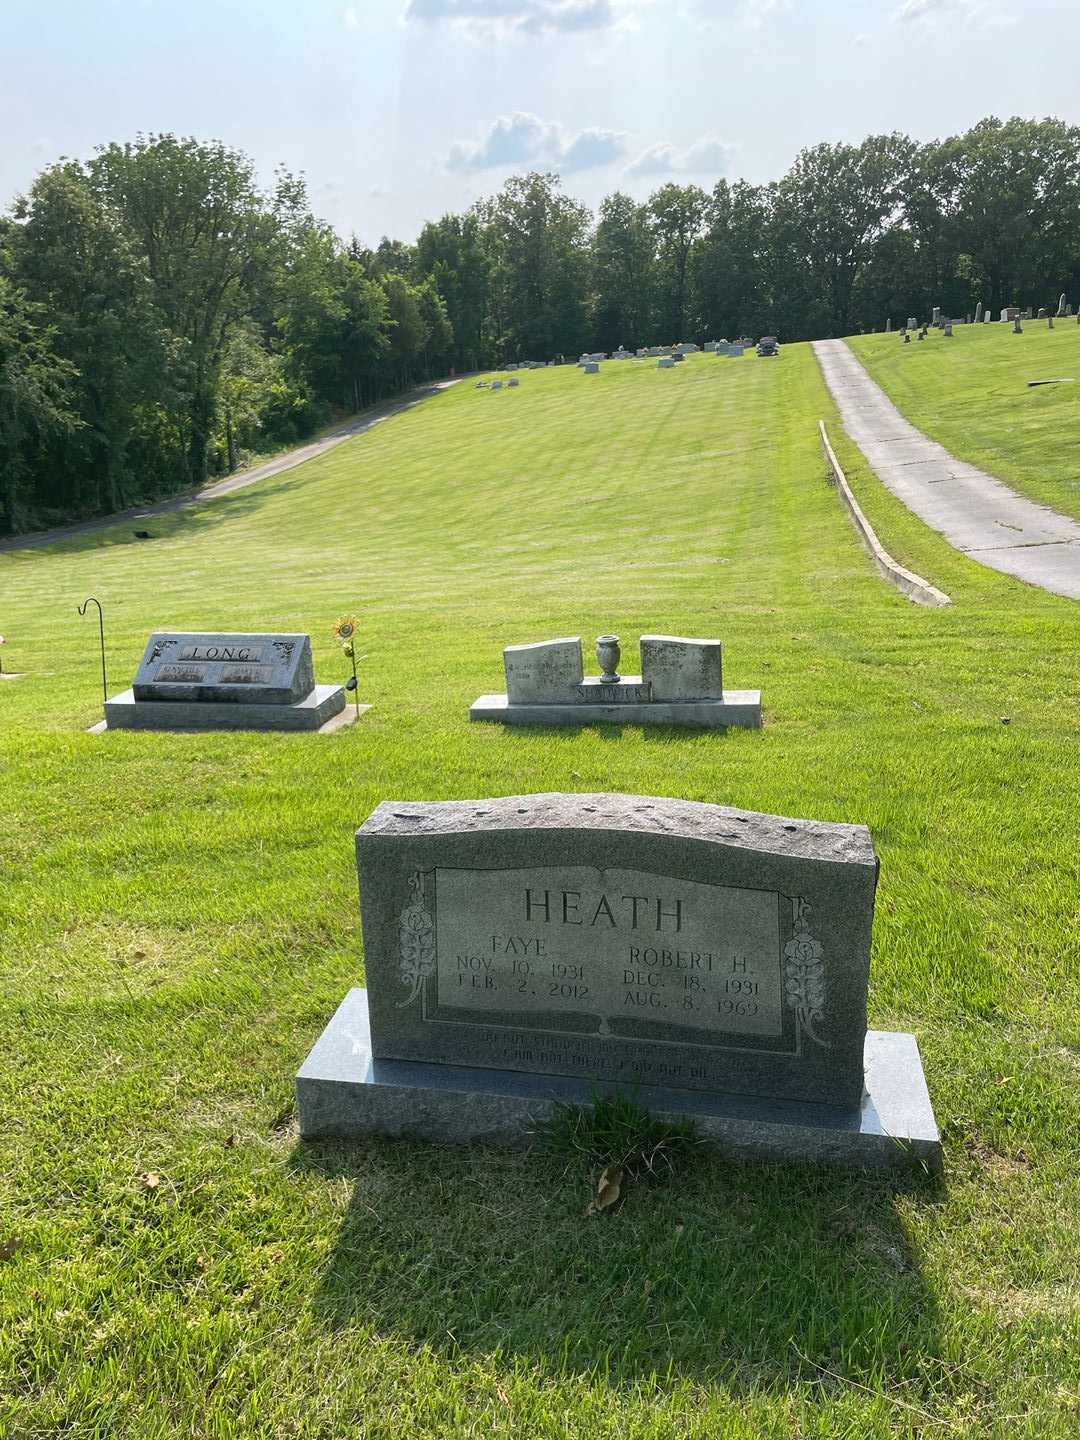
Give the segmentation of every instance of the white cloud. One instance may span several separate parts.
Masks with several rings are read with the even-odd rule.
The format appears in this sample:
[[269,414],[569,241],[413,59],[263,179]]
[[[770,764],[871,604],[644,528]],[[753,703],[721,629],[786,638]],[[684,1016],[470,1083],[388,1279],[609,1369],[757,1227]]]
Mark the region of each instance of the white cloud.
[[665,175],[725,173],[736,150],[736,146],[712,137],[704,137],[682,150],[670,143],[662,142],[647,148],[627,167],[625,174],[629,177],[653,177]]
[[616,15],[612,0],[408,0],[404,13],[404,20],[432,24],[447,22],[470,28],[491,31],[516,31],[531,34],[550,32],[575,32],[610,28],[616,23]]
[[895,13],[895,18],[902,22],[911,22],[927,18],[951,10],[958,9],[958,0],[904,0]]
[[447,169],[460,173],[537,164],[549,165],[566,174],[611,164],[625,153],[627,137],[621,132],[590,127],[569,135],[559,123],[544,121],[529,112],[516,112],[496,119],[479,142],[459,141],[452,145],[447,163]]
[[344,9],[342,18],[346,29],[352,30],[356,30],[360,29],[361,23],[359,12],[356,6],[349,6]]
[[952,16],[968,29],[990,29],[1005,28],[1017,23],[1017,16],[1000,8],[987,0],[903,0],[892,16],[897,22],[909,24],[923,22],[931,25],[938,20]]

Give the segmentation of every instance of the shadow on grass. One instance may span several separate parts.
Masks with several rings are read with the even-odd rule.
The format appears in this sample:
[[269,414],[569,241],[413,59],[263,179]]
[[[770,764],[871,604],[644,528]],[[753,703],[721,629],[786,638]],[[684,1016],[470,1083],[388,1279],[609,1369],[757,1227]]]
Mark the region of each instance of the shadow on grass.
[[[203,534],[260,509],[270,499],[297,489],[304,483],[303,477],[298,475],[272,483],[268,480],[224,496],[203,500],[180,497],[153,508],[150,513],[139,512],[104,529],[98,528],[49,542],[49,549],[59,554],[69,555],[128,546],[150,547],[156,541]],[[137,539],[135,531],[149,531],[149,539]]]
[[522,1357],[549,1375],[596,1374],[615,1386],[652,1378],[723,1383],[737,1392],[835,1375],[873,1377],[875,1386],[915,1377],[939,1349],[939,1309],[907,1242],[899,1204],[937,1205],[945,1193],[939,1180],[882,1178],[805,1168],[737,1166],[708,1155],[665,1187],[633,1187],[614,1211],[585,1219],[589,1177],[529,1154],[373,1140],[361,1143],[300,1142],[290,1160],[300,1173],[354,1189],[314,1306],[329,1328],[360,1326],[400,1335],[449,1357],[467,1352]]

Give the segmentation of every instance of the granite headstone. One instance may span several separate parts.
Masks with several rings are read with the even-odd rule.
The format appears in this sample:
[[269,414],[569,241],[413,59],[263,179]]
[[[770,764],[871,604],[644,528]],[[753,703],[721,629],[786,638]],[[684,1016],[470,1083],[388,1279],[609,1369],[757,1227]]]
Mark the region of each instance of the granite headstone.
[[681,800],[605,794],[542,794],[471,801],[382,803],[357,833],[367,991],[352,990],[296,1077],[302,1135],[387,1133],[447,1141],[517,1141],[560,1099],[588,1103],[598,1092],[632,1094],[652,1113],[690,1115],[705,1136],[738,1155],[898,1166],[938,1161],[938,1138],[913,1037],[867,1032],[867,985],[878,860],[866,827],[790,819]]
[[131,689],[105,701],[105,729],[245,729],[318,730],[345,710],[345,692],[341,686],[315,684],[310,639],[305,633],[192,632],[162,631],[151,634]]

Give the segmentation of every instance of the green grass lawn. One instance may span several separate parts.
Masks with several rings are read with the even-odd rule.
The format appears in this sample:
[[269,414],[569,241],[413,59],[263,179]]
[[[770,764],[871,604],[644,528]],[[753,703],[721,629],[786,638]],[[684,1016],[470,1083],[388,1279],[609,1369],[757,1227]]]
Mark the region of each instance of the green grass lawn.
[[[4,665],[27,676],[0,686],[0,1045],[0,1428],[9,1437],[742,1437],[1058,1437],[1079,1432],[1080,1017],[1078,880],[1080,608],[973,564],[924,527],[870,476],[840,429],[809,346],[786,346],[779,361],[692,359],[668,373],[645,364],[524,374],[520,389],[493,393],[462,384],[307,465],[202,508],[154,519],[145,543],[123,528],[0,559]],[[382,798],[472,797],[554,789],[671,795],[870,826],[882,861],[870,997],[871,1024],[917,1032],[947,1151],[944,1184],[703,1161],[665,1188],[632,1187],[618,1211],[585,1220],[589,1175],[544,1157],[389,1142],[299,1145],[291,1078],[343,993],[363,975],[351,834]],[[362,697],[375,708],[335,736],[84,734],[101,713],[95,622],[74,612],[89,592],[106,605],[113,692],[127,687],[152,627],[311,631],[320,681],[346,676],[328,627],[341,612],[362,617]],[[722,637],[727,684],[763,688],[766,729],[718,734],[606,727],[553,733],[468,725],[468,703],[500,686],[504,643],[619,632],[629,672],[643,631]],[[824,415],[860,500],[891,553],[954,597],[946,610],[917,608],[877,578],[825,473],[815,423]],[[950,353],[960,367],[1007,337],[962,335]],[[1056,421],[1044,443],[1063,458],[1073,441]]]
[[[850,337],[850,347],[909,420],[960,458],[970,461],[1029,497],[1080,519],[1080,329],[1073,318],[1057,320],[1051,332],[1045,320],[1022,321],[1023,335],[1014,335],[1011,324],[998,322],[980,326],[956,326],[951,340],[931,329],[925,341],[904,345],[899,334]],[[1029,380],[1069,377],[1076,383],[1028,387]]]

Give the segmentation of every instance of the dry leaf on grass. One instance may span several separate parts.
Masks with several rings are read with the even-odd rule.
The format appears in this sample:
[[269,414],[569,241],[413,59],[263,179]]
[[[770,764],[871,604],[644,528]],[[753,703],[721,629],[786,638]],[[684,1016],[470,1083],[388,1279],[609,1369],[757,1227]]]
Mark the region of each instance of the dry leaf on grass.
[[0,1240],[0,1263],[9,1260],[21,1249],[23,1243],[21,1238],[13,1236],[5,1240]]
[[598,1213],[613,1206],[620,1199],[623,1176],[623,1169],[616,1165],[610,1165],[603,1170],[598,1179],[595,1193],[585,1211],[586,1216]]
[[228,1149],[235,1148],[239,1143],[239,1137],[236,1133],[232,1133],[224,1140],[224,1148]]
[[144,1189],[150,1191],[157,1189],[161,1183],[161,1176],[156,1172],[145,1172],[140,1175],[140,1181]]

